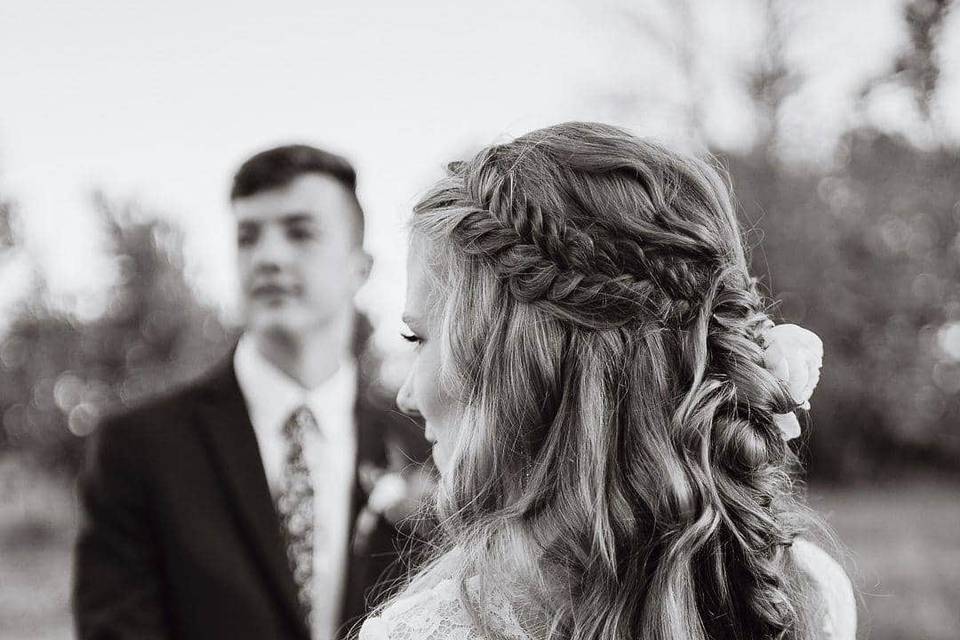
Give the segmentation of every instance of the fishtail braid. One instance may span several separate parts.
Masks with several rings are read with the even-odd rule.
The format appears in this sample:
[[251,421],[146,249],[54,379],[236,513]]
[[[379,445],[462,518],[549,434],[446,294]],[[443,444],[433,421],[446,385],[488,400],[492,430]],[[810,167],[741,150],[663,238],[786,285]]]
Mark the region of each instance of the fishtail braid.
[[[469,200],[457,202],[463,214],[452,235],[466,254],[489,261],[500,277],[509,282],[509,291],[521,301],[541,306],[560,317],[577,321],[591,328],[606,329],[646,320],[662,323],[685,320],[699,301],[698,272],[704,268],[702,257],[689,255],[689,245],[648,247],[622,229],[607,232],[599,225],[588,231],[571,224],[568,220],[515,190],[512,174],[493,176],[496,166],[488,166],[486,171],[464,185]],[[450,167],[453,174],[463,171],[463,164]],[[487,156],[491,161],[498,156],[492,149]]]

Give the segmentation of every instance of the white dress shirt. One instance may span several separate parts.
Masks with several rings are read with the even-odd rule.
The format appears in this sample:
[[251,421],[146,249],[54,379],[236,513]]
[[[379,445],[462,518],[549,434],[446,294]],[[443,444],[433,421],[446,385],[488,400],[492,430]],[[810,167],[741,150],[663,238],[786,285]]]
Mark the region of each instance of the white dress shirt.
[[283,486],[286,444],[282,429],[295,410],[305,405],[313,414],[320,429],[305,432],[304,452],[314,490],[314,559],[313,602],[311,624],[312,636],[317,640],[328,640],[334,637],[339,618],[348,560],[350,502],[355,476],[356,437],[354,408],[357,384],[356,364],[352,361],[342,361],[333,376],[316,388],[307,390],[265,359],[258,351],[252,338],[243,335],[235,352],[234,365],[239,385],[247,406],[258,444],[269,488],[275,499]]

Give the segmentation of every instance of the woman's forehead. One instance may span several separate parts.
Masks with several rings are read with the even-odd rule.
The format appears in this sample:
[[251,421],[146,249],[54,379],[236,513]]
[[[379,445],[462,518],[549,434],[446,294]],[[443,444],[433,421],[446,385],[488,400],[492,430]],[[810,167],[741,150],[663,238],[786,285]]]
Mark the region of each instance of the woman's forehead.
[[434,272],[435,268],[432,256],[433,252],[429,241],[420,234],[415,233],[411,238],[408,249],[406,274],[407,278],[406,301],[404,313],[404,321],[408,324],[427,321],[439,290]]

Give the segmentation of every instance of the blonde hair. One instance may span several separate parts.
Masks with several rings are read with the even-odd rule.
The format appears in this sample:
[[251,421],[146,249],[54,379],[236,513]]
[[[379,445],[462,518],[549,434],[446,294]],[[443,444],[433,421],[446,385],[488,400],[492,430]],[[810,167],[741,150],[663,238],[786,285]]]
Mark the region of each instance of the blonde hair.
[[805,510],[795,499],[790,469],[796,461],[772,420],[795,407],[787,391],[763,366],[759,334],[768,317],[750,274],[731,198],[721,174],[703,161],[683,156],[609,125],[569,123],[542,129],[449,166],[448,174],[415,207],[411,231],[429,241],[443,292],[444,379],[464,406],[460,438],[437,504],[442,535],[439,552],[458,546],[462,596],[481,627],[494,635],[484,607],[465,587],[468,577],[509,592],[527,630],[536,637],[588,639],[808,638],[806,584],[788,549],[805,524]]

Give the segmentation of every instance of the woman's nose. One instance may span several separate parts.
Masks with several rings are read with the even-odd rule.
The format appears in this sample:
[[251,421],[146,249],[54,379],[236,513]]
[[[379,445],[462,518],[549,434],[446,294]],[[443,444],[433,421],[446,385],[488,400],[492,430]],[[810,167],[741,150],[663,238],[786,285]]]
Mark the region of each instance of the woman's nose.
[[412,390],[412,374],[405,379],[397,394],[396,403],[401,412],[412,417],[419,417],[420,414],[415,401]]

